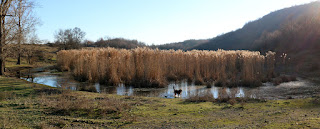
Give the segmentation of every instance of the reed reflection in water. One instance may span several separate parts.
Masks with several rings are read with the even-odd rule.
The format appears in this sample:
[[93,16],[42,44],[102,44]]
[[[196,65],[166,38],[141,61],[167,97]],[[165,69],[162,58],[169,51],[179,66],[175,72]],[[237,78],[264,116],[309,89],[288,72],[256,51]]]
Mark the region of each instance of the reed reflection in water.
[[[215,98],[236,97],[264,98],[269,99],[284,99],[288,97],[292,97],[292,93],[296,96],[293,97],[302,98],[307,95],[311,96],[317,93],[319,86],[304,80],[280,84],[279,86],[275,86],[269,83],[265,83],[264,86],[259,87],[255,88],[239,87],[231,88],[218,87],[212,86],[210,89],[205,86],[197,86],[193,83],[189,83],[185,81],[178,82],[174,82],[170,83],[167,87],[163,88],[135,88],[131,86],[126,86],[122,84],[115,86],[111,86],[101,85],[98,83],[91,84],[93,83],[79,82],[74,80],[70,74],[64,73],[60,74],[56,74],[48,72],[42,72],[40,73],[35,73],[26,75],[20,78],[32,82],[42,84],[54,87],[58,87],[66,89],[94,92],[112,94],[131,96],[159,97],[166,98],[174,98],[174,92],[173,87],[176,89],[182,89],[181,98],[185,99],[191,96],[197,95],[198,96],[211,95]],[[308,94],[304,94],[307,92]]]

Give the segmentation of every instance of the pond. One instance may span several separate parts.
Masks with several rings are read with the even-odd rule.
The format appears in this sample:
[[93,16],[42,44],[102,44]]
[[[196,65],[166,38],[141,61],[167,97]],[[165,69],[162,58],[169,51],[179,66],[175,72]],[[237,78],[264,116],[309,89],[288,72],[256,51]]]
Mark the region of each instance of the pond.
[[174,82],[170,83],[167,87],[163,88],[135,88],[131,86],[120,85],[116,86],[112,86],[100,85],[99,83],[91,84],[93,83],[78,82],[72,79],[72,77],[67,73],[38,72],[39,73],[28,74],[30,75],[21,78],[34,83],[43,84],[54,87],[59,87],[67,89],[85,91],[112,94],[131,96],[159,97],[164,98],[174,98],[174,92],[173,88],[183,90],[180,97],[184,99],[191,96],[200,95],[198,96],[207,95],[211,95],[215,98],[222,97],[245,97],[265,99],[277,99],[296,98],[300,98],[311,97],[314,95],[319,94],[320,89],[319,86],[306,80],[299,78],[298,77],[298,81],[283,83],[277,86],[275,86],[270,83],[264,83],[262,87],[253,88],[241,87],[241,86],[233,88],[218,87],[212,86],[210,89],[205,86],[198,86],[191,83],[191,84],[184,81],[178,82]]

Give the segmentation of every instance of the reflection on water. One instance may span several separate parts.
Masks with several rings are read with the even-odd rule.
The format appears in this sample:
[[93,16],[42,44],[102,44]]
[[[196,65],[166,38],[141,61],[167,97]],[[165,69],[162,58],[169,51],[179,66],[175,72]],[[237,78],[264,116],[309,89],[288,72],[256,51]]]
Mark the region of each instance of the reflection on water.
[[185,81],[172,83],[165,88],[134,88],[131,86],[126,86],[122,84],[117,86],[109,86],[101,85],[98,83],[92,84],[88,83],[78,82],[72,79],[67,73],[59,74],[53,74],[49,72],[43,72],[41,73],[35,73],[24,78],[21,78],[28,81],[36,83],[43,84],[54,87],[59,87],[67,89],[84,91],[104,93],[131,96],[161,97],[166,98],[174,98],[174,93],[173,87],[176,89],[182,89],[181,98],[187,98],[190,96],[198,95],[199,96],[203,95],[212,94],[214,98],[223,97],[221,98],[230,97],[239,97],[262,98],[274,99],[281,98],[285,98],[286,93],[291,92],[288,89],[303,87],[310,84],[303,81],[299,81],[295,82],[285,83],[278,86],[274,86],[269,83],[264,84],[264,86],[256,88],[249,88],[243,87],[229,88],[217,87],[207,88],[204,86],[197,86],[193,84],[189,84]]

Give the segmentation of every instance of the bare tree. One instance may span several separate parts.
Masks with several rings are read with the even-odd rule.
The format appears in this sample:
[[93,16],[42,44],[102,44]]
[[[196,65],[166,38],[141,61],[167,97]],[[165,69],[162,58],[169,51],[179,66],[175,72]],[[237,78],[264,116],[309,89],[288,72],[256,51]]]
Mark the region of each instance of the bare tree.
[[17,46],[17,53],[18,51],[17,58],[17,64],[20,65],[21,63],[21,58],[22,54],[21,49],[21,44],[25,42],[26,42],[26,37],[27,35],[35,30],[35,25],[39,24],[38,20],[37,19],[33,14],[33,8],[35,7],[35,3],[31,0],[15,0],[13,6],[16,15],[15,20],[17,23],[17,34],[16,40],[18,45]]
[[5,59],[9,52],[8,51],[4,51],[4,49],[10,50],[7,45],[7,44],[16,42],[18,45],[18,56],[19,54],[18,64],[20,64],[21,50],[21,43],[24,42],[26,35],[34,30],[34,26],[38,23],[36,19],[32,14],[32,10],[34,6],[34,2],[30,0],[1,0],[0,7],[0,18],[1,16],[0,22],[1,20],[0,27],[0,75],[4,75],[5,69]]
[[13,0],[1,0],[0,7],[0,39],[0,75],[4,75],[5,69],[5,55],[4,51],[3,51],[6,44],[6,39],[8,32],[9,29],[6,27],[7,19],[7,17],[11,15],[9,15],[11,5]]
[[68,29],[64,30],[60,29],[55,35],[56,44],[58,44],[62,46],[60,49],[68,50],[69,49],[75,49],[80,48],[82,42],[86,34],[87,33],[83,32],[80,28],[75,27],[74,29]]

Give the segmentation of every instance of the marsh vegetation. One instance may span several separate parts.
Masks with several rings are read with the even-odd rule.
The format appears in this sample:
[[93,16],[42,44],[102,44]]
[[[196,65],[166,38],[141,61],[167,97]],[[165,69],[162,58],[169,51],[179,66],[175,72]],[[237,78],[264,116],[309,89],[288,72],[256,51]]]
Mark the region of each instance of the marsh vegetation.
[[57,55],[57,66],[63,71],[67,71],[71,72],[75,79],[81,81],[98,82],[102,84],[116,85],[123,84],[131,85],[135,87],[164,87],[171,81],[179,81],[185,79],[196,84],[201,85],[208,84],[206,85],[226,86],[231,87],[239,85],[253,87],[258,86],[274,77],[274,73],[275,53],[271,52],[266,53],[266,56],[260,54],[260,52],[254,52],[242,50],[232,51],[226,51],[222,50],[214,51],[204,51],[194,50],[190,51],[174,50],[163,50],[143,48],[138,48],[129,50],[123,49],[106,48],[102,49],[89,49],[60,51]]

